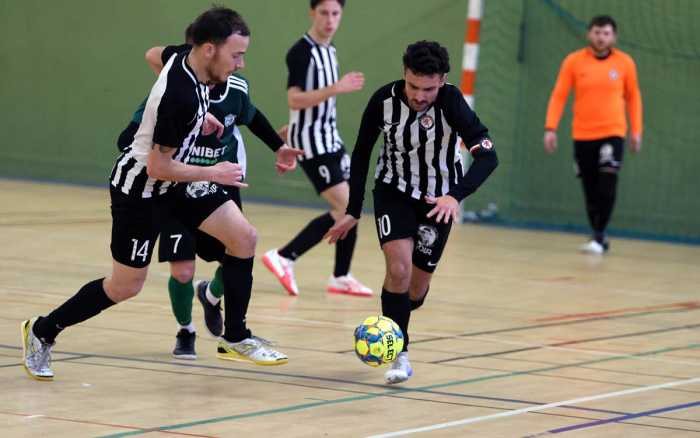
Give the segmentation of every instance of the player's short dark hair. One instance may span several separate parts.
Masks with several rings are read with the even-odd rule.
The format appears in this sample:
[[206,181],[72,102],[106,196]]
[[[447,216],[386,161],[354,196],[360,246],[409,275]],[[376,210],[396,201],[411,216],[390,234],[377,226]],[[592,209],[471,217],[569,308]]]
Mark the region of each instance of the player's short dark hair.
[[617,31],[617,25],[615,21],[611,16],[607,15],[597,15],[592,18],[588,26],[588,30],[591,30],[592,27],[603,27],[609,25],[611,25],[615,34]]
[[208,42],[217,45],[224,43],[227,38],[234,34],[238,34],[242,36],[250,36],[250,30],[240,14],[228,8],[218,6],[214,6],[196,18],[192,24],[188,27],[193,45],[198,46]]
[[404,67],[419,75],[447,74],[450,70],[448,50],[435,41],[428,41],[422,40],[408,46],[403,56],[403,61]]
[[[312,10],[314,9],[320,4],[324,1],[327,1],[325,0],[310,0],[310,7]],[[340,4],[341,8],[344,8],[345,4],[345,0],[333,0]]]
[[185,31],[185,43],[190,44],[192,44],[193,37],[192,34],[193,23],[192,23],[188,25]]

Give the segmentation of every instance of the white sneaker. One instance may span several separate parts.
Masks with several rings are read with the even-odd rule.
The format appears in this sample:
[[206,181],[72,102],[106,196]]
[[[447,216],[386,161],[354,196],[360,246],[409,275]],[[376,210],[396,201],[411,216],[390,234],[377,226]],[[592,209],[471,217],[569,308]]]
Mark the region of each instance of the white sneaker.
[[413,372],[412,368],[408,359],[408,353],[402,351],[392,365],[391,369],[385,373],[385,382],[388,384],[393,384],[405,382],[412,376]]
[[358,281],[349,272],[347,275],[338,277],[331,276],[328,283],[327,290],[330,293],[353,295],[358,296],[370,297],[374,294],[372,290]]
[[48,344],[43,342],[33,334],[33,326],[37,319],[37,317],[21,322],[21,335],[22,339],[24,368],[31,377],[38,380],[53,380],[54,374],[51,368],[51,349],[54,344]]
[[290,295],[295,296],[299,296],[299,290],[296,283],[293,270],[293,261],[280,256],[277,249],[274,249],[267,251],[263,257],[263,263],[271,273],[276,276],[278,280]]
[[591,240],[579,248],[580,251],[585,253],[598,255],[602,255],[605,250],[603,246],[595,240]]
[[268,347],[269,341],[254,336],[235,343],[229,343],[223,339],[219,341],[217,351],[217,357],[220,359],[237,361],[250,362],[260,365],[280,365],[288,363],[288,357],[284,354]]

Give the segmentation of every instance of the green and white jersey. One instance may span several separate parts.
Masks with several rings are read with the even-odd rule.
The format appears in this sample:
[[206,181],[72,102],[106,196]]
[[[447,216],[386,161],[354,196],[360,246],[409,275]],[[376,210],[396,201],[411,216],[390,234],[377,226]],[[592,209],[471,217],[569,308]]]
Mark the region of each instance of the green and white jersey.
[[220,139],[215,134],[207,136],[200,136],[196,141],[190,152],[189,164],[205,166],[209,166],[225,160],[240,164],[245,175],[246,167],[246,152],[239,126],[250,124],[257,110],[250,100],[248,81],[238,75],[230,75],[227,83],[218,85],[210,91],[210,106],[209,110],[224,126],[224,132]]
[[[246,154],[244,142],[238,126],[250,124],[257,111],[250,99],[248,81],[241,76],[233,74],[229,77],[226,83],[215,86],[210,92],[210,103],[209,110],[224,126],[223,135],[218,139],[215,134],[207,136],[200,135],[190,149],[188,164],[203,166],[210,166],[222,161],[228,161],[241,164],[245,176],[246,168]],[[122,133],[118,142],[122,150],[133,141],[133,134],[140,124],[145,105],[144,100],[134,113],[130,124]]]

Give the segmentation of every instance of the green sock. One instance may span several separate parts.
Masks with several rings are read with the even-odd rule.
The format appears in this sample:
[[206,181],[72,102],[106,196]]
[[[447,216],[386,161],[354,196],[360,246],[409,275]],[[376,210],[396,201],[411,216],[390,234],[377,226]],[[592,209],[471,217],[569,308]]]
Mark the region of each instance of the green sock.
[[192,321],[192,304],[194,296],[194,288],[191,280],[186,283],[181,283],[171,276],[168,283],[168,289],[173,313],[178,323],[182,326],[189,325]]
[[222,268],[220,265],[215,272],[215,274],[213,278],[209,284],[209,288],[213,296],[220,299],[224,295],[224,291],[222,273]]

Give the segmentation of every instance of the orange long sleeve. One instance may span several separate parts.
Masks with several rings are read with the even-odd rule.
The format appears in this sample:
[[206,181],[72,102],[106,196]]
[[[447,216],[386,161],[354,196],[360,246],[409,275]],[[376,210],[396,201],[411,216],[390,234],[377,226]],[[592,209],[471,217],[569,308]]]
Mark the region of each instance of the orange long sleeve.
[[549,100],[546,116],[545,129],[556,130],[560,120],[570,91],[573,84],[573,67],[572,65],[574,60],[573,55],[568,55],[562,63],[555,85]]
[[625,99],[631,127],[632,134],[641,135],[643,123],[643,114],[641,93],[638,84],[636,67],[633,61],[630,58],[631,64],[629,74],[625,78]]
[[594,140],[614,136],[625,137],[627,132],[626,106],[633,134],[642,134],[642,100],[637,81],[636,67],[631,57],[618,49],[613,49],[611,54],[605,59],[597,59],[590,48],[585,48],[569,54],[562,64],[556,83],[549,101],[545,125],[545,129],[557,129],[570,89],[574,88],[573,121],[572,137],[576,140]]

